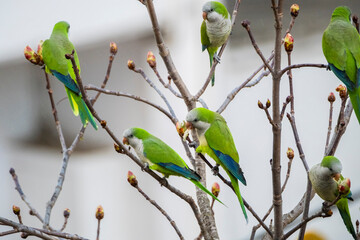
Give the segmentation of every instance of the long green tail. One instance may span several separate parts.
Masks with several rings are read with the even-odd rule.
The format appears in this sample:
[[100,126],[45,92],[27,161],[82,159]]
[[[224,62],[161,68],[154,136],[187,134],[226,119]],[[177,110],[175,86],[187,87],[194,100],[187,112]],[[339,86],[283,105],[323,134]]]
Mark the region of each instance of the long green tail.
[[76,116],[80,115],[80,118],[82,123],[85,128],[87,123],[89,121],[96,131],[98,128],[94,118],[91,113],[81,96],[78,95],[72,91],[65,87],[69,100],[71,106],[74,114]]
[[349,210],[348,205],[348,199],[346,198],[341,198],[336,204],[338,208],[340,214],[346,227],[349,232],[353,237],[356,240],[357,238],[354,227],[353,226]]
[[359,123],[360,125],[360,87],[353,92],[350,92],[349,90],[349,96],[355,113]]
[[237,180],[231,173],[227,172],[230,178],[231,182],[232,185],[237,196],[243,212],[245,218],[247,223],[248,223],[248,218],[245,207],[243,201],[243,200],[241,196],[238,182],[238,178]]
[[[211,49],[207,51],[209,52],[210,65],[210,69],[212,67],[213,61],[214,53],[210,53],[210,51],[214,51]],[[214,73],[211,80],[211,86],[214,86],[215,80],[215,71]],[[216,53],[216,50],[215,51]]]
[[213,198],[216,200],[220,203],[226,206],[224,203],[223,203],[214,195],[206,188],[198,181],[191,179],[189,179],[190,181],[203,191],[208,194]]

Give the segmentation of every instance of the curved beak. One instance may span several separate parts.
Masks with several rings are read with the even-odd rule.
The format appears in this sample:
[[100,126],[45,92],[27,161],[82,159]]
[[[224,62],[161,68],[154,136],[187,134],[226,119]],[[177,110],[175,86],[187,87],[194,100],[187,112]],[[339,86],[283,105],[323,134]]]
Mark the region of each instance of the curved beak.
[[186,129],[193,129],[193,127],[192,123],[188,122],[186,122]]
[[206,20],[207,18],[207,14],[208,13],[204,12],[202,14],[203,19]]
[[125,137],[124,137],[122,142],[124,143],[122,144],[129,145],[128,139]]

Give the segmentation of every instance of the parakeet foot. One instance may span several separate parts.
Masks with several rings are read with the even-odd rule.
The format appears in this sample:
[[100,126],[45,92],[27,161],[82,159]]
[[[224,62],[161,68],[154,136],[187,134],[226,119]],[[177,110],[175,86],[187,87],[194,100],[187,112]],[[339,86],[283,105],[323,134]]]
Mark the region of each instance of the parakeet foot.
[[218,53],[215,53],[213,59],[214,57],[214,60],[218,62],[220,65],[220,57],[216,54]]
[[160,185],[163,186],[167,186],[168,184],[168,182],[165,176],[164,176],[160,182]]
[[145,162],[143,167],[140,169],[143,171],[145,171],[145,169],[149,170],[149,163]]
[[219,173],[219,164],[216,164],[212,169],[213,175],[217,176]]
[[187,145],[190,147],[192,147],[196,149],[197,148],[197,144],[194,140],[193,142],[191,142]]

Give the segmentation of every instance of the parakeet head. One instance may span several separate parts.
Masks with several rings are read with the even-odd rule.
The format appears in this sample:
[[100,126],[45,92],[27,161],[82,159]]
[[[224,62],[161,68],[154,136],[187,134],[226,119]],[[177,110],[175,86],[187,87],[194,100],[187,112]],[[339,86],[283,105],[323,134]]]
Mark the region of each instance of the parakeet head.
[[215,1],[210,1],[206,3],[205,3],[202,8],[203,14],[203,19],[206,20],[210,22],[214,22],[222,20],[225,18],[228,18],[229,13],[228,12],[226,8],[222,3]]
[[186,122],[186,127],[190,129],[195,128],[201,131],[206,131],[214,120],[216,116],[216,114],[210,110],[203,108],[196,108],[192,110],[187,114],[186,118],[187,124]]
[[135,148],[141,144],[142,140],[151,135],[146,131],[144,129],[138,128],[128,128],[130,129],[126,129],[123,134],[123,144],[129,145]]
[[336,8],[335,9],[332,14],[332,20],[336,19],[340,19],[339,18],[350,22],[351,20],[351,11],[349,7],[345,6],[340,6]]
[[329,175],[336,178],[337,181],[340,176],[340,174],[342,170],[342,165],[341,163],[336,157],[332,156],[325,156],[322,161],[320,165],[325,168],[327,169]]
[[58,31],[64,32],[67,33],[69,32],[70,24],[65,21],[61,21],[57,23],[56,23],[53,29],[53,32]]

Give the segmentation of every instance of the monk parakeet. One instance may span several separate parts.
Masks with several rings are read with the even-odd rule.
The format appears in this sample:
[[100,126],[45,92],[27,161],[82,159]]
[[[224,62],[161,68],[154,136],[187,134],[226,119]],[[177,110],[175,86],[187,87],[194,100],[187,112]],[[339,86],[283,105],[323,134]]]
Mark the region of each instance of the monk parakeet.
[[341,6],[336,8],[333,12],[330,23],[324,32],[322,40],[322,44],[323,52],[329,64],[330,68],[339,79],[346,85],[349,95],[352,104],[359,123],[360,123],[360,48],[360,37],[355,27],[351,23],[350,16],[351,18],[351,12],[349,8],[345,6]]
[[[209,54],[210,62],[210,68],[212,65],[214,56],[218,60],[217,52],[218,48],[224,44],[228,37],[231,32],[232,27],[230,15],[226,8],[222,3],[215,1],[209,1],[203,5],[202,9],[203,13],[202,15],[204,19],[201,26],[201,35],[202,51],[207,50]],[[213,75],[212,80],[212,86],[214,85],[215,75]]]
[[53,75],[65,85],[65,89],[67,93],[69,101],[75,116],[79,115],[83,126],[86,126],[87,122],[90,122],[93,127],[97,129],[96,123],[91,113],[82,98],[81,93],[77,84],[75,75],[71,61],[65,58],[65,54],[71,54],[74,49],[74,58],[80,74],[80,66],[78,57],[73,44],[69,41],[68,36],[70,26],[66,21],[62,21],[55,24],[50,38],[43,43],[42,48],[43,48],[42,53],[43,58],[46,68],[46,72],[50,73]]
[[152,135],[143,129],[139,128],[130,128],[125,130],[123,134],[123,143],[129,145],[134,148],[137,155],[150,169],[155,170],[163,174],[166,178],[171,175],[180,176],[188,179],[199,188],[221,203],[223,203],[199,182],[201,178],[195,171],[191,170],[180,156],[170,147],[160,139]]
[[[309,177],[313,187],[316,193],[324,200],[328,202],[334,201],[340,193],[339,190],[339,181],[344,179],[341,174],[342,168],[342,164],[336,157],[332,156],[327,156],[323,158],[322,162],[312,167],[309,173]],[[351,192],[349,189],[348,193],[343,195],[336,203],[338,209],[345,225],[347,229],[356,240],[356,234],[352,223],[350,214],[348,206],[348,199],[351,199]]]
[[240,192],[238,181],[239,179],[246,186],[246,181],[242,171],[239,165],[239,156],[234,143],[233,138],[225,120],[220,114],[204,108],[195,108],[188,113],[186,117],[187,124],[186,122],[187,129],[195,128],[201,144],[197,147],[196,152],[205,154],[205,153],[215,160],[216,164],[221,166],[226,172],[230,178],[232,185],[237,196],[246,220],[248,221],[247,215]]

